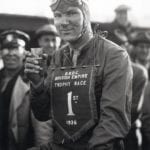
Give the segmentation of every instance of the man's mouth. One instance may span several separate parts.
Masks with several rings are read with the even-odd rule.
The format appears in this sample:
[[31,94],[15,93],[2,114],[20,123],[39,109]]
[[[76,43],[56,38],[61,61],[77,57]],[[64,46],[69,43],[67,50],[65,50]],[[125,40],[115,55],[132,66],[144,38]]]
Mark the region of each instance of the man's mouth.
[[62,30],[61,33],[65,35],[67,35],[72,34],[73,30]]
[[73,31],[73,29],[61,29],[61,32],[69,32]]
[[11,63],[12,62],[16,62],[16,59],[14,58],[9,57],[5,58],[5,61]]

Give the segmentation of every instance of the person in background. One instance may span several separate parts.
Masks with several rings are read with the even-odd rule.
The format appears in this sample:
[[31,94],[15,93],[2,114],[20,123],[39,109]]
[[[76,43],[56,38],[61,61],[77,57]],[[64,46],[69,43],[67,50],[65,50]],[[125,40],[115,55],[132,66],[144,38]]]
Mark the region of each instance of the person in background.
[[[132,91],[132,99],[131,116],[131,128],[125,140],[125,149],[128,150],[141,150],[142,146],[142,141],[141,126],[141,122],[142,108],[144,100],[144,95],[145,89],[147,85],[148,81],[148,73],[146,69],[142,66],[136,63],[132,62],[133,74]],[[127,50],[128,54],[131,55],[132,50],[129,49],[133,48],[127,37],[125,34],[117,34],[116,37],[119,45]],[[132,58],[131,59],[132,61]]]
[[149,69],[150,55],[150,34],[149,32],[139,31],[140,32],[135,32],[130,35],[130,41],[133,46],[134,46],[132,51],[132,55],[131,53],[134,62],[139,64],[143,66],[148,70]]
[[32,133],[30,110],[29,93],[29,84],[24,81],[23,69],[25,56],[24,54],[25,52],[25,48],[30,39],[29,35],[19,30],[8,30],[6,31],[5,31],[0,34],[1,44],[1,49],[2,59],[4,64],[4,68],[0,71],[0,149],[3,150],[24,150],[28,147],[33,146]]
[[[137,63],[143,66],[148,70],[149,70],[150,51],[150,36],[149,32],[147,32],[141,31],[143,32],[139,32],[132,34],[131,39],[131,43],[133,43],[134,47],[133,51],[132,52],[133,60]],[[150,127],[149,129],[150,123],[150,89],[150,81],[148,81],[148,86],[147,84],[144,96],[144,103],[143,103],[141,119],[142,123],[142,129],[141,127],[142,132],[143,142],[142,146],[143,150],[149,150],[150,148]]]
[[131,23],[129,22],[128,13],[129,9],[130,11],[130,7],[126,5],[120,5],[115,9],[115,13],[116,15],[114,21],[114,23],[127,32],[129,32],[130,26],[131,28]]
[[31,52],[27,54],[25,66],[25,72],[31,82],[31,102],[33,113],[38,120],[45,121],[51,118],[53,122],[53,128],[55,129],[53,138],[53,142],[48,144],[47,147],[40,147],[41,150],[47,149],[60,150],[123,150],[123,140],[130,128],[131,110],[132,82],[132,72],[131,63],[127,52],[115,44],[99,35],[94,35],[91,28],[89,7],[87,0],[56,0],[50,5],[54,14],[54,21],[60,37],[69,44],[55,52],[53,59],[54,67],[48,70],[46,80],[43,75],[39,76],[42,69],[38,60],[45,57],[43,55],[36,59]]
[[132,30],[132,25],[130,21],[129,22],[128,12],[130,11],[130,7],[126,5],[122,4],[123,5],[119,5],[114,11],[115,11],[115,17],[113,21],[112,23],[111,21],[110,28],[109,27],[108,32],[109,30],[108,39],[114,41],[112,42],[118,43],[119,41],[117,37],[119,33],[120,36],[120,34],[124,35],[128,38]]
[[[130,42],[134,45],[131,55],[132,53],[132,57],[134,61],[134,62],[143,66],[148,70],[149,69],[150,51],[150,37],[148,32],[140,31],[141,32],[136,32],[131,34],[131,37]],[[142,125],[141,131],[142,131],[143,142],[142,146],[143,150],[149,150],[150,148],[150,143],[149,145],[150,139],[150,132],[149,128],[150,122],[150,110],[149,106],[150,102],[150,97],[149,93],[150,87],[150,83],[149,80],[145,90],[144,97],[144,102],[143,104],[141,117]]]
[[[46,54],[48,54],[48,61],[50,61],[53,54],[57,49],[58,51],[59,46],[60,48],[61,41],[60,37],[58,35],[56,28],[53,24],[47,24],[43,26],[38,29],[35,33],[35,38],[37,42],[38,47],[44,48],[43,49]],[[50,62],[48,62],[48,65],[50,65]]]
[[[56,28],[53,24],[46,24],[38,29],[35,33],[35,38],[37,42],[38,47],[39,47],[43,48],[44,52],[49,55],[48,62],[48,66],[50,65],[50,61],[53,54],[59,48],[61,41],[58,35]],[[53,121],[49,120],[45,122],[42,122],[38,120],[35,117],[35,120],[33,124],[34,128],[35,138],[35,146],[39,146],[42,145],[47,144],[47,143],[52,141],[53,133],[52,127],[52,122]]]

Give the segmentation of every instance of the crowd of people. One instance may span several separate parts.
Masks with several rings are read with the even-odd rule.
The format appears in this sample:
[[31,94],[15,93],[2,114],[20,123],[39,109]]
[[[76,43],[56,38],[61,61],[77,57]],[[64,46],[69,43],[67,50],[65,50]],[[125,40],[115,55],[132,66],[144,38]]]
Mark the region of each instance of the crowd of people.
[[54,24],[50,23],[40,27],[35,33],[35,39],[38,47],[28,47],[31,40],[29,35],[23,31],[11,29],[0,33],[0,51],[1,56],[0,83],[0,150],[150,150],[150,132],[149,128],[150,120],[150,90],[150,83],[149,79],[150,71],[150,33],[143,31],[133,31],[132,25],[128,20],[128,11],[131,9],[125,5],[118,6],[115,10],[116,16],[107,35],[100,32],[94,32],[91,26],[89,5],[87,0],[56,0],[51,3],[51,9],[54,15]]

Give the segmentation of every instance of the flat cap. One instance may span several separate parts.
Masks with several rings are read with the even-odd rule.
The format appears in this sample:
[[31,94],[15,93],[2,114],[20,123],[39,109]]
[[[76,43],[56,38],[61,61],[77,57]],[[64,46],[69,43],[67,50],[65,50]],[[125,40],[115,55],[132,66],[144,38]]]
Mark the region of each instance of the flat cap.
[[9,48],[21,46],[24,47],[29,43],[30,39],[29,35],[26,33],[22,31],[18,30],[13,30],[13,29],[11,30],[7,30],[3,32],[0,34],[1,48]]
[[122,4],[124,5],[119,5],[115,10],[115,12],[127,11],[130,10],[130,7],[126,5]]
[[52,24],[47,24],[43,26],[38,29],[35,34],[36,39],[40,38],[41,36],[46,35],[52,34],[53,35],[58,36],[58,33],[56,27]]
[[139,43],[145,43],[150,44],[150,31],[145,32],[147,31],[138,31],[140,32],[135,32],[130,35],[129,42],[133,44],[134,45],[138,44]]

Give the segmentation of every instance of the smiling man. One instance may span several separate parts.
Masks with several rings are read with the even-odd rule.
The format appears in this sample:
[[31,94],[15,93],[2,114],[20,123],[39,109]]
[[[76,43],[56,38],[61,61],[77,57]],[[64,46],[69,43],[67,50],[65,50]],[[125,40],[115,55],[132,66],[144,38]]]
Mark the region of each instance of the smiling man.
[[[34,114],[37,119],[44,121],[51,118],[53,122],[54,132],[53,142],[44,147],[40,147],[40,149],[65,150],[123,150],[123,145],[122,140],[128,132],[130,127],[130,114],[132,86],[132,69],[127,52],[120,47],[99,35],[99,34],[94,35],[91,29],[90,14],[87,0],[53,0],[51,7],[54,14],[54,22],[58,31],[59,36],[69,44],[63,47],[54,54],[54,67],[48,69],[48,76],[45,80],[39,73],[42,68],[32,53],[28,53],[25,65],[25,71],[30,81],[32,81],[31,96],[31,103]],[[74,75],[81,77],[75,79]],[[60,84],[63,86],[55,86]]]
[[21,31],[17,30],[7,30],[0,34],[1,42],[1,50],[2,58],[4,63],[4,67],[0,72],[0,149],[3,150],[24,150],[28,147],[28,143],[27,141],[31,139],[32,135],[28,136],[30,129],[30,113],[29,92],[29,88],[28,84],[24,82],[22,74],[23,67],[25,55],[24,56],[25,48],[25,47],[29,41],[29,36],[25,33]]
[[150,65],[149,60],[150,62],[150,33],[145,31],[146,32],[142,31],[141,32],[137,32],[132,34],[131,36],[130,43],[133,44],[134,48],[133,46],[134,60],[135,62],[143,66],[147,69],[148,69]]

